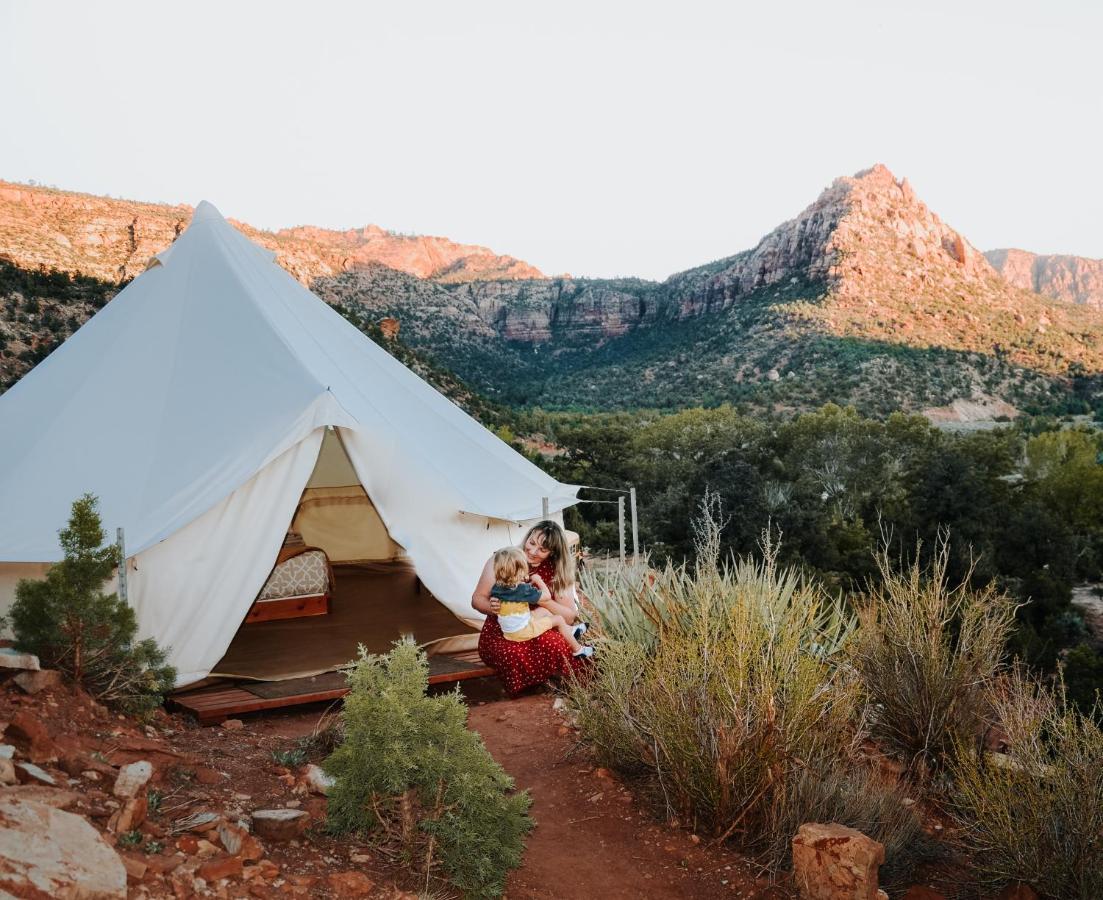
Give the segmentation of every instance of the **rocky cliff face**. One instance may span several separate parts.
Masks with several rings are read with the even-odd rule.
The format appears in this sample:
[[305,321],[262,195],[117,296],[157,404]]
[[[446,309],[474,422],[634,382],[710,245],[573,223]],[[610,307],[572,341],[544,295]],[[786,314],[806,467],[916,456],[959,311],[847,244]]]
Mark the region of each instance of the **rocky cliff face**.
[[[53,267],[111,282],[123,281],[141,273],[149,259],[169,245],[190,221],[193,209],[185,205],[172,206],[110,199],[0,181],[0,254],[22,268]],[[445,238],[394,235],[376,226],[350,231],[335,231],[311,227],[291,228],[272,233],[234,222],[248,237],[276,252],[279,263],[304,283],[377,263],[420,277],[454,284],[476,279],[542,278],[540,271],[513,257],[496,255],[486,247],[457,244]]]
[[1003,278],[1016,287],[1054,298],[1103,310],[1103,261],[1068,255],[1040,255],[1017,249],[998,249],[984,252],[988,261]]

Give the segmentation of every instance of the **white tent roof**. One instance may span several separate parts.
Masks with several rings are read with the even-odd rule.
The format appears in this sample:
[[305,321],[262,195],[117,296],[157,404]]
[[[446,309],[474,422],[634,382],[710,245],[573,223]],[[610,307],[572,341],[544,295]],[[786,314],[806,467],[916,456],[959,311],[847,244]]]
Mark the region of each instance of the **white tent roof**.
[[[0,399],[0,562],[52,561],[61,557],[56,532],[67,520],[72,500],[87,491],[98,495],[106,528],[125,527],[128,555],[137,555],[196,519],[321,425],[341,426],[360,437],[376,454],[354,463],[377,468],[366,477],[381,484],[388,466],[401,466],[435,488],[450,508],[515,522],[538,517],[545,496],[553,513],[575,502],[576,487],[557,483],[387,354],[277,265],[273,254],[251,243],[206,202],[199,204],[190,227],[133,282],[57,350]],[[402,525],[393,503],[388,528]]]

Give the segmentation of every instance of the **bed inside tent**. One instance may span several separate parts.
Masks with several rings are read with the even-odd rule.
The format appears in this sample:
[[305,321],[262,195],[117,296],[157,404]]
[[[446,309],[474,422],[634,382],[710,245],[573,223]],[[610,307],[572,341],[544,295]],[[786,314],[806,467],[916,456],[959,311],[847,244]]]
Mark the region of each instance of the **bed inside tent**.
[[282,618],[257,613],[265,605],[263,589],[208,678],[174,694],[173,703],[196,714],[202,722],[217,722],[232,714],[334,698],[345,694],[345,678],[338,668],[356,657],[361,644],[370,652],[386,652],[398,638],[409,635],[429,652],[431,684],[491,674],[475,653],[478,632],[457,618],[421,583],[413,564],[401,546],[394,541],[355,472],[335,429],[326,429],[314,469],[288,526],[288,541],[273,565],[303,552],[324,551],[328,573],[325,603]]

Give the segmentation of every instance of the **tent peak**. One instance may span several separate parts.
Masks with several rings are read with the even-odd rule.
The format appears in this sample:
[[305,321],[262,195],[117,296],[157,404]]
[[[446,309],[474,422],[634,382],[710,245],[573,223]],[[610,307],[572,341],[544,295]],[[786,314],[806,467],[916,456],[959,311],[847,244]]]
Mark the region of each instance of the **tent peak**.
[[213,204],[206,200],[202,200],[197,206],[193,215],[193,222],[213,219],[225,221],[219,210]]

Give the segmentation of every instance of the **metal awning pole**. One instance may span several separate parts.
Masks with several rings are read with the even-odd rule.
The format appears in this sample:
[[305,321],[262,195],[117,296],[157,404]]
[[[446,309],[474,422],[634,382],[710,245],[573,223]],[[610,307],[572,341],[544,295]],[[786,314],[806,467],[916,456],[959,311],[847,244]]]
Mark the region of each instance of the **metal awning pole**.
[[637,512],[637,499],[635,487],[630,487],[630,506],[633,552],[633,562],[638,564],[639,558],[638,523]]
[[118,591],[119,597],[124,604],[127,604],[127,572],[124,530],[122,527],[117,527],[117,543],[120,561],[118,568]]
[[548,497],[542,497],[542,518],[546,521],[549,517],[549,511],[550,503]]

